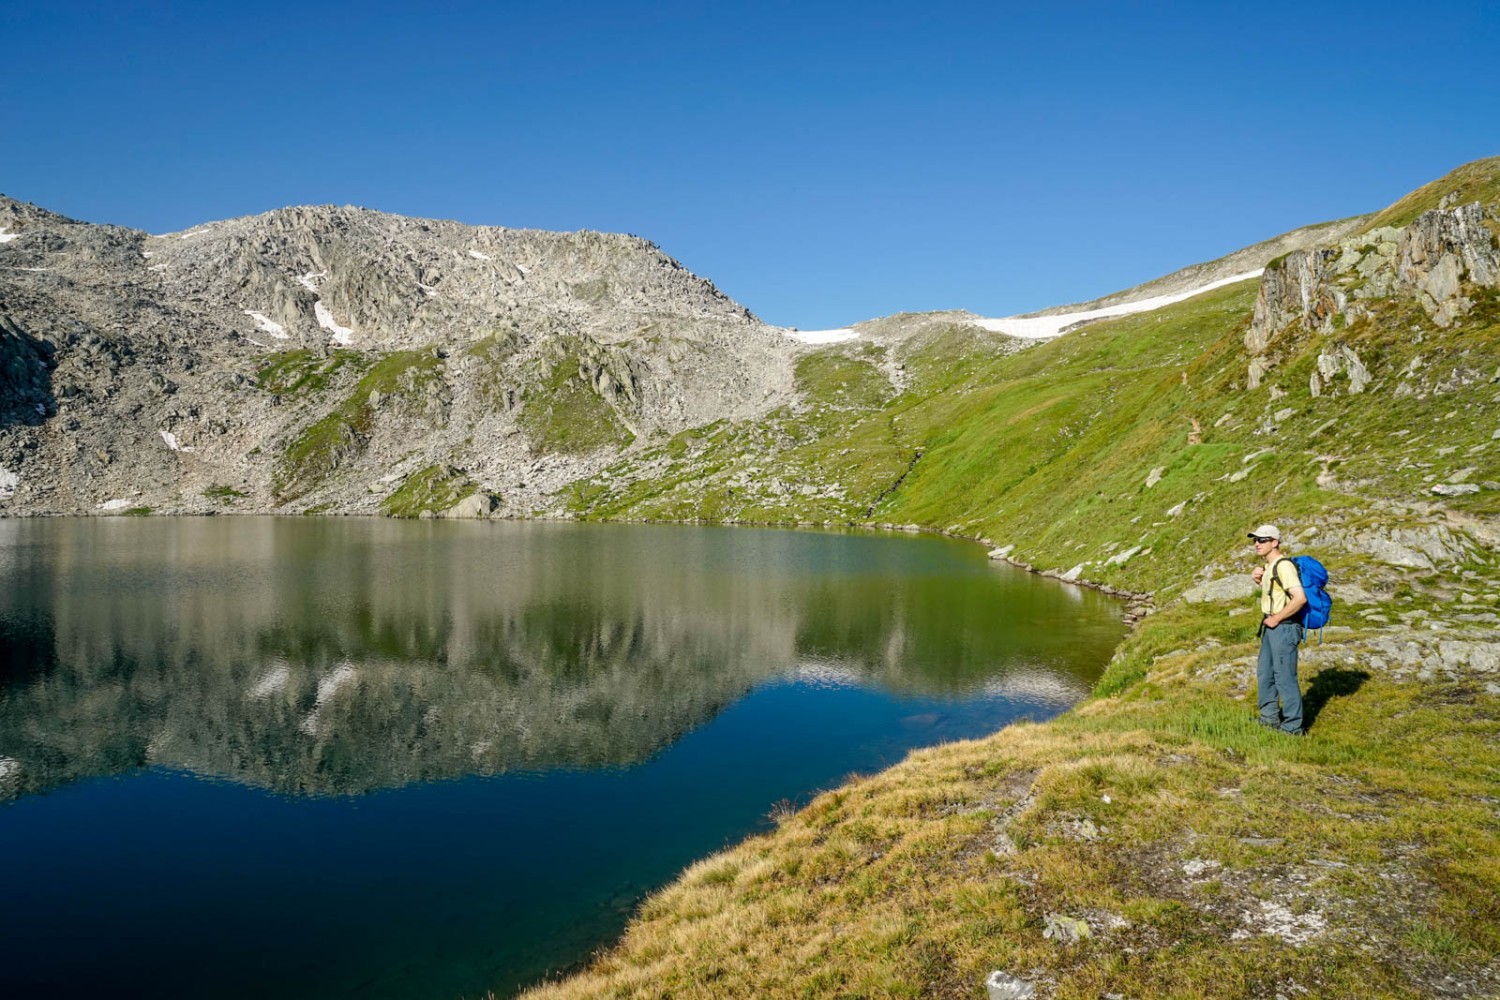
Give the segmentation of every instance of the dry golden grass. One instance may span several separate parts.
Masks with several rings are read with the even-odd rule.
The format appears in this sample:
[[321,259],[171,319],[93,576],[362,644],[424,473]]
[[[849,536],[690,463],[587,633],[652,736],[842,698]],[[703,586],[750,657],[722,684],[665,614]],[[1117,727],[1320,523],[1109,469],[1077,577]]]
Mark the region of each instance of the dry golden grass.
[[[1044,996],[1427,996],[1451,975],[1448,989],[1493,990],[1500,937],[1500,847],[1494,803],[1500,699],[1478,691],[1461,705],[1430,706],[1432,687],[1372,677],[1324,706],[1313,734],[1301,741],[1260,730],[1224,668],[1254,650],[1232,646],[1158,658],[1144,683],[1117,697],[1094,699],[1051,723],[1014,725],[989,738],[918,751],[900,765],[822,795],[771,832],[697,863],[643,905],[622,941],[577,976],[534,989],[528,997],[983,997],[987,972],[1000,968],[1036,983]],[[1093,936],[1074,945],[1044,936],[1050,913],[1086,920]],[[1328,644],[1320,662],[1337,662],[1339,646]]]

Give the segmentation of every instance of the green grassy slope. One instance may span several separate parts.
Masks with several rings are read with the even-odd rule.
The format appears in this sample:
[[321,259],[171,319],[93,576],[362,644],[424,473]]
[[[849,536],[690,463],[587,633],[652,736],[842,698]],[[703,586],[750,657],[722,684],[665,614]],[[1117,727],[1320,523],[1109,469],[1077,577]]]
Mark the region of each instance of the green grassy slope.
[[[1154,596],[1157,607],[1121,645],[1092,698],[1057,720],[919,753],[897,768],[828,793],[770,833],[702,862],[644,905],[623,941],[581,975],[538,991],[538,996],[982,996],[986,972],[1001,968],[1036,985],[1038,996],[1500,996],[1500,565],[1500,484],[1465,495],[1434,495],[1434,485],[1500,483],[1500,295],[1472,288],[1473,310],[1442,329],[1411,299],[1369,300],[1367,313],[1334,333],[1281,332],[1265,383],[1248,389],[1246,344],[1258,284],[1247,281],[1150,313],[1090,325],[1052,342],[1009,353],[962,327],[905,344],[843,345],[811,355],[798,372],[803,401],[758,424],[718,424],[643,452],[572,493],[581,515],[914,524],[982,539],[1034,567]],[[1252,720],[1257,616],[1251,612],[1247,527],[1268,519],[1281,525],[1295,550],[1316,552],[1334,571],[1335,626],[1302,653],[1311,731],[1300,741],[1261,730]],[[1382,213],[1388,225],[1456,189],[1500,200],[1500,159],[1468,166]],[[1354,353],[1371,377],[1357,392],[1345,369],[1310,387],[1319,357]],[[1055,930],[1082,920],[1089,937],[1068,945]],[[1197,585],[1215,582],[1207,600],[1187,600]]]
[[1500,201],[1500,157],[1491,157],[1466,164],[1445,176],[1412,192],[1376,215],[1367,226],[1368,231],[1385,226],[1401,227],[1407,225],[1423,212],[1438,208],[1447,197],[1449,205],[1476,202],[1490,204]]
[[367,366],[350,395],[287,444],[277,463],[273,477],[273,493],[278,504],[302,497],[349,458],[362,452],[378,414],[374,400],[383,396],[401,402],[419,398],[436,377],[441,358],[436,350],[410,350],[362,360],[353,352],[336,352],[331,361],[325,363],[303,351],[290,351],[260,370],[260,382],[282,393],[318,392],[327,387],[329,378],[343,365]]
[[[903,359],[909,371],[930,373],[895,395],[874,365],[889,348],[869,347],[812,355],[798,368],[806,404],[801,412],[780,411],[763,423],[721,424],[683,434],[573,489],[573,503],[584,516],[684,519],[914,523],[1014,546],[1012,558],[1100,583],[1170,599],[1235,543],[1243,526],[1278,518],[1291,533],[1317,525],[1364,526],[1382,502],[1426,503],[1431,485],[1461,471],[1475,481],[1500,481],[1500,450],[1490,440],[1500,421],[1500,402],[1489,388],[1500,322],[1494,293],[1454,328],[1438,331],[1414,305],[1392,302],[1335,336],[1310,336],[1287,353],[1272,389],[1246,390],[1244,336],[1258,286],[1250,280],[1150,313],[1106,321],[1015,354],[967,355],[942,378],[934,356],[956,348],[951,341],[922,347]],[[1338,342],[1356,351],[1375,377],[1361,395],[1348,394],[1347,377],[1314,399],[1307,383],[1319,354]],[[1495,512],[1500,490],[1447,500],[1449,507],[1482,515]],[[1425,524],[1419,511],[1402,515]]]

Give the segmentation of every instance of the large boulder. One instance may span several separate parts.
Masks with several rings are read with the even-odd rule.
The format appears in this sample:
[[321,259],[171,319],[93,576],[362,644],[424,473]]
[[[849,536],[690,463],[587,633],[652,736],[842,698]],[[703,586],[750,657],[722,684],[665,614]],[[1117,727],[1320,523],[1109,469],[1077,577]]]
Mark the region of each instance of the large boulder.
[[495,494],[484,492],[477,492],[461,500],[453,506],[442,512],[441,517],[459,519],[481,519],[490,517],[499,507],[501,501]]
[[1195,586],[1184,592],[1183,600],[1192,603],[1224,602],[1245,599],[1253,594],[1254,585],[1248,573],[1218,578]]

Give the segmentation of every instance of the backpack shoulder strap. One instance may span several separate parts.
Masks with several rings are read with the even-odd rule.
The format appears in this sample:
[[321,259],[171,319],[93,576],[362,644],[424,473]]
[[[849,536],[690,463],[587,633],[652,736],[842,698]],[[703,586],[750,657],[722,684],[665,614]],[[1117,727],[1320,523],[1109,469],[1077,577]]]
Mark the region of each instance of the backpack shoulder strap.
[[1294,571],[1298,573],[1300,585],[1300,571],[1297,571],[1295,560],[1291,557],[1282,557],[1273,565],[1272,570],[1273,586],[1280,585],[1283,591],[1289,594],[1289,590],[1280,577],[1279,569],[1282,565],[1288,563],[1293,563]]

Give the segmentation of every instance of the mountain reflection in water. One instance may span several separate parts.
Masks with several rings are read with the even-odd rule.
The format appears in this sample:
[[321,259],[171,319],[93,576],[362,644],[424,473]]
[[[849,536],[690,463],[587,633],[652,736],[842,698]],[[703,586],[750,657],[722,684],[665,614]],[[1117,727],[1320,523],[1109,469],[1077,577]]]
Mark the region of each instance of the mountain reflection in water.
[[275,998],[433,998],[508,994],[585,958],[619,934],[634,904],[696,859],[769,824],[766,812],[936,742],[980,735],[1024,715],[1051,715],[1087,691],[1123,630],[1111,601],[988,563],[976,547],[932,538],[670,526],[414,522],[367,519],[124,519],[0,520],[0,913],[0,965],[16,995]]
[[1059,708],[1083,695],[1120,631],[1102,597],[988,565],[963,546],[939,540],[763,530],[555,524],[398,523],[378,520],[210,518],[0,522],[0,647],[7,651],[0,681],[0,794],[11,796],[156,764],[296,794],[347,794],[466,774],[626,765],[646,759],[759,685],[777,678],[870,686],[917,695],[1002,694]]

